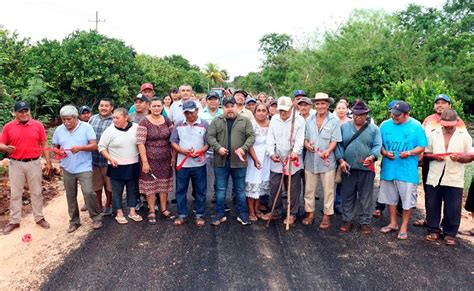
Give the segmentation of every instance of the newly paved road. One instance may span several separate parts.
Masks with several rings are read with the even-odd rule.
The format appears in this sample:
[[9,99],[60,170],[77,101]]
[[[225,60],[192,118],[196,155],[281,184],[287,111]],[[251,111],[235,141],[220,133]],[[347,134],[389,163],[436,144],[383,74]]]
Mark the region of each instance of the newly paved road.
[[[285,231],[280,221],[272,223],[268,229],[264,222],[260,221],[250,226],[242,226],[235,221],[236,216],[232,211],[227,222],[218,228],[208,224],[200,230],[191,223],[178,228],[169,221],[158,220],[157,225],[149,225],[145,222],[119,225],[111,218],[105,219],[105,227],[99,231],[92,232],[79,249],[66,258],[64,263],[50,274],[42,289],[49,290],[79,289],[84,290],[119,290],[136,288],[145,289],[188,289],[207,290],[290,289],[294,290],[315,289],[347,290],[374,289],[474,289],[474,247],[464,242],[453,248],[423,241],[424,229],[410,227],[410,238],[406,241],[398,241],[395,234],[384,235],[378,232],[366,237],[356,230],[344,235],[337,230],[341,217],[336,217],[330,230],[322,231],[317,228],[320,218],[313,226],[305,227],[299,222],[289,231]],[[376,228],[387,224],[386,216],[374,222]],[[208,203],[208,212],[212,212],[214,204]]]

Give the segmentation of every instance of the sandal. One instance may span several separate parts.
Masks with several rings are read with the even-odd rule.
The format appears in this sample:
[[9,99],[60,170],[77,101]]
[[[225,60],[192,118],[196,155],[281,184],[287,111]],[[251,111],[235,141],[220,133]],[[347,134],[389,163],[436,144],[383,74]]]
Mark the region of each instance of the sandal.
[[253,222],[258,221],[258,217],[254,215],[249,215],[249,220]]
[[408,238],[408,232],[399,232],[397,238],[400,240],[407,240]]
[[302,224],[308,226],[306,225],[310,225],[314,223],[315,217],[314,213],[310,212],[312,213],[308,213],[304,219],[303,217]]
[[195,225],[198,227],[203,227],[205,224],[205,220],[201,217],[199,217],[195,219]]
[[413,226],[421,227],[425,227],[427,225],[427,221],[423,219],[418,219],[420,220],[416,220],[413,222]]
[[167,209],[166,209],[161,212],[161,213],[165,219],[175,220],[176,216],[170,211]]
[[440,237],[439,233],[429,233],[429,234],[424,237],[424,238],[426,241],[435,242],[435,241],[439,240]]
[[461,230],[463,231],[458,231],[459,234],[467,236],[474,236],[474,230]]
[[378,218],[382,215],[382,211],[380,210],[375,210],[372,214],[372,215],[374,218]]
[[255,215],[258,219],[262,219],[262,216],[265,215],[261,212],[256,212],[256,215]]
[[176,226],[180,226],[185,224],[186,223],[186,219],[184,218],[178,217],[180,218],[175,219],[173,222],[174,225]]
[[144,219],[139,215],[137,214],[133,215],[130,215],[129,213],[128,218],[129,218],[136,222],[140,222]]
[[328,215],[324,215],[321,223],[319,227],[319,228],[323,230],[328,229],[329,229],[331,225],[330,223],[330,219]]
[[120,217],[116,216],[115,219],[119,224],[127,224],[128,222],[126,218],[122,216],[123,217]]
[[150,212],[147,217],[148,223],[152,224],[152,225],[156,224],[156,217],[155,212]]
[[398,227],[394,228],[391,227],[387,225],[387,226],[382,227],[380,230],[381,233],[387,234],[393,232],[398,231]]
[[445,236],[444,239],[445,244],[449,246],[455,246],[457,243],[456,239],[454,237],[450,236]]

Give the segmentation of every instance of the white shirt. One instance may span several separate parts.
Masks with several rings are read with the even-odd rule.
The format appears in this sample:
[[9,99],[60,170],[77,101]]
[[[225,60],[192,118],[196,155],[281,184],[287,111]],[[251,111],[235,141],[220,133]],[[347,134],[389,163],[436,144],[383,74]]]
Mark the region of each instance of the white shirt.
[[[183,102],[182,100],[178,100],[172,104],[169,110],[168,117],[175,125],[178,121],[182,120],[186,119],[185,118],[182,107],[183,106]],[[202,112],[203,110],[202,106],[199,101],[193,100],[198,108],[199,112]],[[191,100],[193,99],[188,99]]]
[[127,165],[137,163],[139,160],[139,154],[137,146],[137,140],[136,136],[138,127],[138,124],[132,122],[132,126],[126,131],[122,131],[117,129],[113,124],[106,129],[103,133],[98,144],[98,151],[101,152],[104,150],[107,150],[110,156],[116,160],[119,165]]
[[[266,141],[266,152],[270,157],[275,154],[279,155],[282,160],[286,158],[290,153],[290,136],[292,119],[291,115],[285,122],[281,119],[279,114],[275,114],[271,119]],[[292,166],[292,175],[303,168],[303,159],[302,155],[304,143],[305,123],[304,118],[297,114],[295,119],[293,136],[294,142],[293,152],[299,155],[299,167]],[[282,173],[282,163],[276,163],[272,161],[271,164],[271,172]]]

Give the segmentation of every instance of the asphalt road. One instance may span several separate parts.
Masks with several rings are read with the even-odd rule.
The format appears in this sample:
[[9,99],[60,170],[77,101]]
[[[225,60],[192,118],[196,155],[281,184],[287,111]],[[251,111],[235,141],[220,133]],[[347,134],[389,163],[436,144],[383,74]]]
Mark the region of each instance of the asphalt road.
[[[157,225],[150,225],[146,222],[118,225],[113,218],[107,217],[103,229],[91,233],[80,247],[66,258],[63,264],[50,274],[42,289],[47,290],[79,289],[84,290],[119,290],[137,288],[143,289],[208,290],[290,289],[294,290],[313,289],[335,290],[374,289],[459,289],[474,290],[474,247],[462,241],[455,247],[423,241],[424,229],[410,227],[410,238],[406,241],[398,241],[395,234],[384,235],[376,231],[368,236],[363,235],[356,229],[346,234],[340,233],[337,228],[341,222],[341,217],[336,215],[331,229],[324,231],[318,229],[321,215],[313,226],[303,226],[299,221],[289,231],[285,231],[281,220],[274,222],[267,228],[265,222],[260,221],[250,226],[242,226],[236,222],[235,212],[231,212],[226,223],[218,227],[210,226],[210,214],[206,226],[199,229],[191,223],[176,228],[170,221],[158,220]],[[387,214],[374,222],[374,227],[378,228],[388,223]],[[207,212],[213,215],[213,206],[209,198]],[[319,209],[322,203],[318,202]]]

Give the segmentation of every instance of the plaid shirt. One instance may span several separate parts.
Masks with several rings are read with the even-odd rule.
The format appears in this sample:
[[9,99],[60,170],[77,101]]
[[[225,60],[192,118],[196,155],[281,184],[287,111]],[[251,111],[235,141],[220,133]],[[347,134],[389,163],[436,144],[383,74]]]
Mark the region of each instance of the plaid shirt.
[[[90,118],[89,122],[93,128],[96,134],[97,138],[97,143],[98,143],[100,139],[102,134],[105,130],[107,128],[113,123],[113,116],[111,115],[105,118],[106,119],[102,118],[98,113]],[[106,167],[107,165],[107,160],[97,151],[93,151],[92,154],[92,162],[93,166],[100,167]]]

